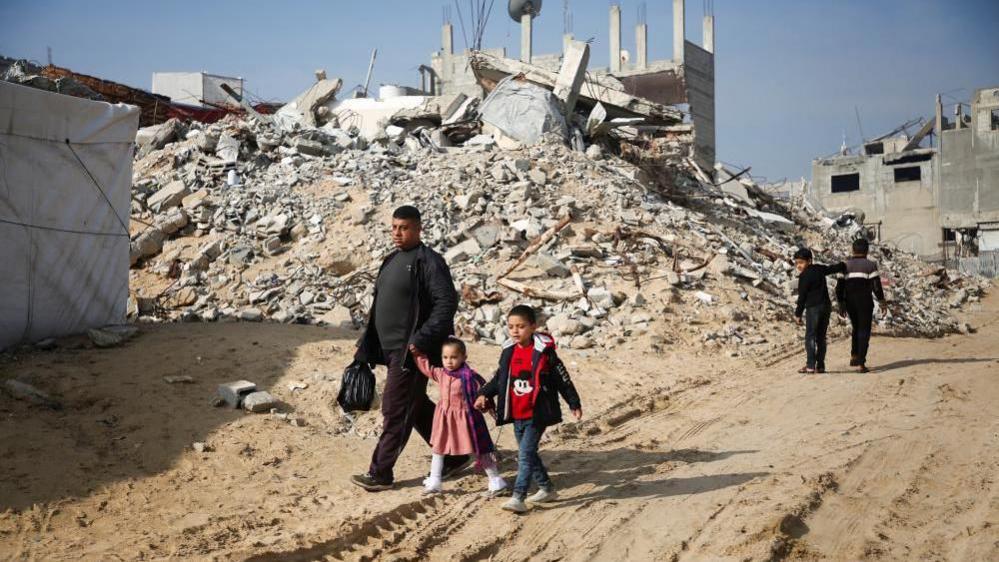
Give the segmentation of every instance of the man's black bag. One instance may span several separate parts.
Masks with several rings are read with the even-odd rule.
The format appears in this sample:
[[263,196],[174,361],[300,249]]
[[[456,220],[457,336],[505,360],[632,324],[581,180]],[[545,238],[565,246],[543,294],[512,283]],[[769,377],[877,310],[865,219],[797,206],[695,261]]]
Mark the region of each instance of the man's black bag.
[[344,411],[365,411],[369,410],[374,399],[375,391],[375,376],[366,362],[354,361],[344,370],[341,387],[336,401]]

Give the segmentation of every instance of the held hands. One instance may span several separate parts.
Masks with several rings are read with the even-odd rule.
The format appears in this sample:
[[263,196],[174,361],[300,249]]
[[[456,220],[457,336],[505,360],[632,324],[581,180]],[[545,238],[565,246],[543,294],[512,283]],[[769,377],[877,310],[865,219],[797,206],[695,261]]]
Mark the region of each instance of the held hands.
[[581,420],[583,415],[581,407],[576,409],[572,409],[571,411],[573,415],[577,421]]
[[800,317],[796,317],[795,320],[796,324],[800,326],[803,322],[802,317],[798,316]]
[[477,410],[482,411],[486,410],[486,398],[483,396],[478,396],[474,402],[473,407]]
[[408,348],[411,354],[418,357],[425,356],[426,354],[415,346],[414,344],[409,344]]

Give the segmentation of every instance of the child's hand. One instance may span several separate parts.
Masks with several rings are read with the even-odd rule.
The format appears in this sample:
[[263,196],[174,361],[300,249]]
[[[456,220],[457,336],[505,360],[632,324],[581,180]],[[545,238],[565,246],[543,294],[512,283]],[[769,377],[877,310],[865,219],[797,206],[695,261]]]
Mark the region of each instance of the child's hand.
[[417,348],[414,344],[410,344],[408,348],[411,354],[415,356],[421,356],[425,355],[422,351]]
[[577,408],[577,409],[570,410],[577,421],[581,420],[582,418],[583,413],[581,408]]
[[485,410],[486,406],[486,398],[483,396],[478,396],[475,401],[473,405],[475,409],[480,411]]

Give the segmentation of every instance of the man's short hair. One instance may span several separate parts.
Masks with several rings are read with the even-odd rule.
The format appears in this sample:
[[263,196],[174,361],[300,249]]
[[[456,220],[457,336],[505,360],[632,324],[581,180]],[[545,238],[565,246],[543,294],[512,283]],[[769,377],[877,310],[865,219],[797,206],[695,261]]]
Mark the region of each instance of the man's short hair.
[[794,257],[795,260],[799,260],[812,261],[813,257],[813,253],[809,248],[805,247],[801,247],[795,252]]
[[527,305],[517,305],[511,309],[507,316],[508,318],[516,316],[528,321],[532,325],[537,323],[536,314],[535,310],[531,307]]
[[455,336],[448,336],[442,344],[442,348],[450,346],[456,348],[460,351],[463,356],[467,356],[467,350],[465,342],[459,338]]
[[392,216],[393,219],[410,220],[414,221],[418,224],[422,222],[421,213],[415,206],[405,205],[395,209]]
[[859,238],[852,243],[852,251],[856,254],[863,255],[867,255],[869,251],[869,244],[868,240],[863,238]]

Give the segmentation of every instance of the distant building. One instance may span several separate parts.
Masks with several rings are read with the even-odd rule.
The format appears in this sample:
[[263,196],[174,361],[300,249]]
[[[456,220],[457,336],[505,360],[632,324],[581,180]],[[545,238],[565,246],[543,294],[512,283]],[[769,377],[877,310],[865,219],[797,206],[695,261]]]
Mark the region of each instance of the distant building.
[[169,97],[174,102],[196,107],[230,106],[235,104],[231,97],[222,90],[221,85],[226,83],[239,95],[243,96],[243,79],[239,77],[232,77],[209,74],[202,72],[157,72],[152,74],[152,93]]
[[[610,68],[595,68],[588,71],[596,75],[609,75],[619,80],[626,92],[665,105],[684,106],[690,116],[688,128],[693,132],[693,156],[702,168],[710,173],[715,163],[715,61],[714,16],[708,12],[703,19],[703,47],[685,39],[685,0],[673,0],[673,58],[668,60],[648,61],[648,27],[642,15],[635,29],[635,51],[633,55],[621,47],[621,6],[611,5],[609,15]],[[482,91],[470,66],[470,52],[454,53],[453,25],[445,23],[442,29],[442,49],[433,54],[430,67],[421,65],[422,89],[431,95],[448,95],[462,93],[472,96],[481,96]],[[562,54],[534,55],[531,51],[531,25],[528,17],[522,24],[520,60],[554,72],[559,71]],[[482,49],[486,53],[499,57],[506,57],[506,49]],[[566,46],[573,39],[570,33],[562,39]]]
[[[970,115],[964,115],[961,105],[957,105],[953,119],[944,118],[941,97],[937,95],[935,119],[928,121],[911,139],[904,135],[890,136],[865,143],[860,155],[845,154],[813,160],[812,180],[807,193],[810,200],[833,212],[856,210],[864,212],[865,223],[877,226],[881,240],[931,260],[938,260],[999,251],[999,86],[976,90],[972,100]],[[936,137],[936,142],[920,146],[931,135]]]

